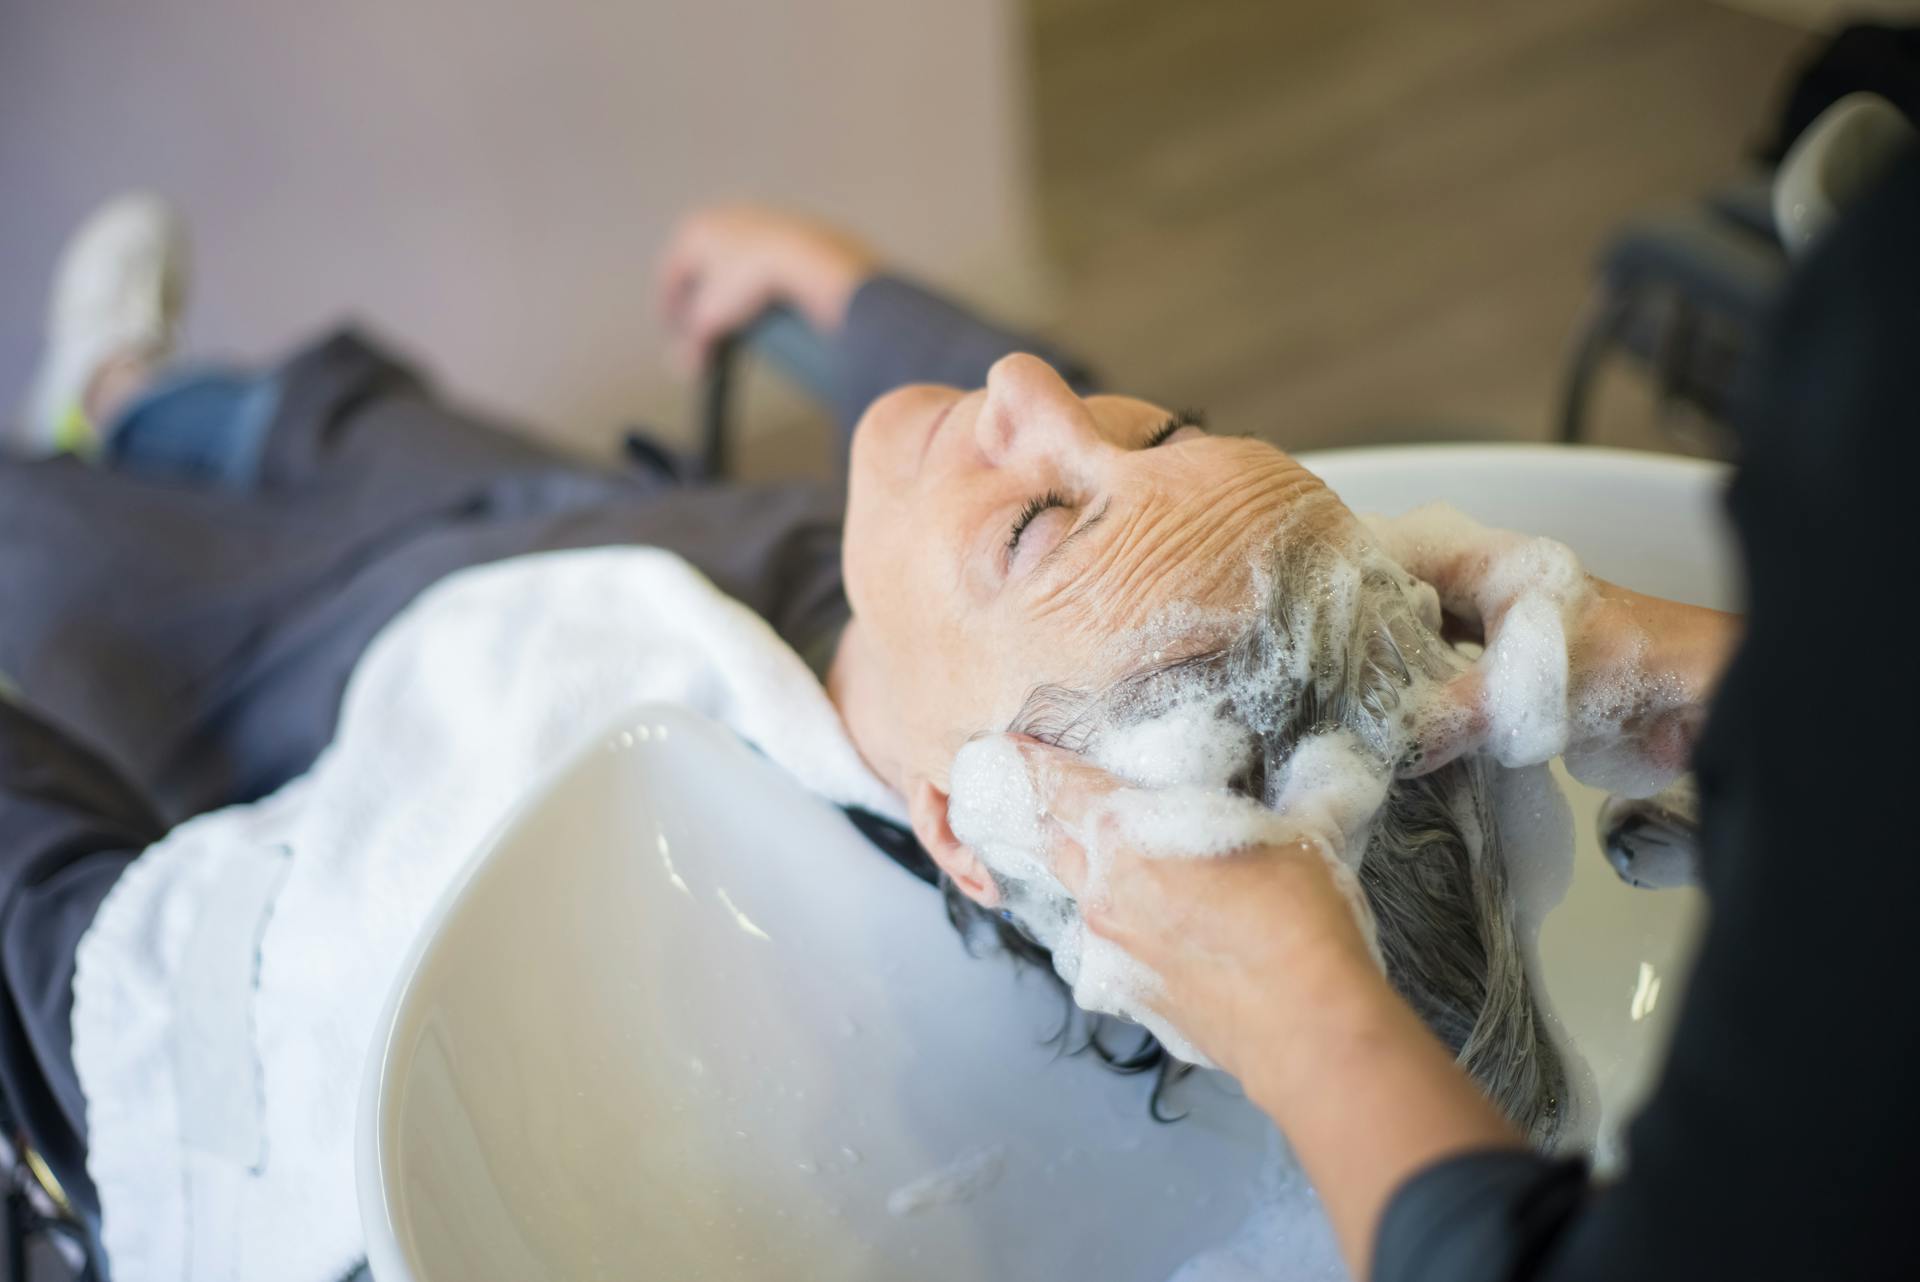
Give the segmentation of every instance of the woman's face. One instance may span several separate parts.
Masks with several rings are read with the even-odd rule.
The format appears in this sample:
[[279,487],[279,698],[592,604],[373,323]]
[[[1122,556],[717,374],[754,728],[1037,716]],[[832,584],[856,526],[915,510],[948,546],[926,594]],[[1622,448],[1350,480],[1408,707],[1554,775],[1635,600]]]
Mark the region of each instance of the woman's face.
[[868,760],[904,795],[923,780],[944,793],[951,758],[974,733],[1006,728],[1034,687],[1052,683],[1097,687],[1148,659],[1118,652],[1115,642],[1177,601],[1213,608],[1247,601],[1255,550],[1305,503],[1344,512],[1319,482],[1284,452],[1253,439],[1213,436],[1150,403],[1117,396],[1078,397],[1041,359],[1016,354],[998,361],[979,392],[923,385],[900,389],[873,403],[854,434],[844,548],[845,581],[854,616],[842,653],[858,662],[867,705],[884,704],[884,723],[854,727]]

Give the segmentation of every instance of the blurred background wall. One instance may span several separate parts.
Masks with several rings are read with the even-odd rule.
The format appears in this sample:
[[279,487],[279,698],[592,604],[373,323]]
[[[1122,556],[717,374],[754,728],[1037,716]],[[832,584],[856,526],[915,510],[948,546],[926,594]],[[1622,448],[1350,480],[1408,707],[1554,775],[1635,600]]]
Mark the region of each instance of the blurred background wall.
[[[175,194],[194,219],[200,254],[191,332],[199,349],[261,356],[339,316],[359,316],[413,345],[453,388],[579,445],[603,449],[623,421],[687,418],[663,367],[648,295],[651,257],[678,210],[697,200],[750,194],[851,220],[913,268],[1067,334],[1128,390],[1210,409],[1217,425],[1304,447],[1390,439],[1542,436],[1596,248],[1619,219],[1653,204],[1681,202],[1741,168],[1814,24],[1832,20],[1824,0],[1341,0],[965,0],[330,0],[0,0],[0,393],[10,397],[29,369],[51,257],[69,224],[108,192],[141,183]],[[1600,439],[1659,445],[1632,397],[1604,396]]]
[[271,354],[330,320],[358,316],[411,345],[455,390],[573,439],[593,439],[636,417],[675,416],[650,296],[651,260],[677,213],[695,201],[742,196],[777,199],[857,222],[889,250],[941,277],[1007,291],[1022,279],[1031,208],[1020,29],[1014,0],[397,0],[0,0],[0,394],[8,403],[29,374],[51,261],[68,227],[107,194],[146,185],[175,196],[190,214],[198,250],[190,329],[196,349],[250,356]]

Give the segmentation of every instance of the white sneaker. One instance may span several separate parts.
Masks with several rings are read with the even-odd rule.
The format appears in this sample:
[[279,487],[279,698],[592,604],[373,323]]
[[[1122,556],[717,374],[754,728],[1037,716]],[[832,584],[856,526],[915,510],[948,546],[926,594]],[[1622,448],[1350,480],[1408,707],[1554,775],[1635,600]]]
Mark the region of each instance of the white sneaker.
[[133,357],[159,362],[173,351],[184,297],[189,250],[183,219],[163,197],[134,192],[114,199],[97,209],[70,237],[57,264],[49,306],[45,350],[8,445],[10,452],[36,458],[66,452],[93,455],[104,444],[100,431],[87,417],[83,399],[96,373],[112,358]]

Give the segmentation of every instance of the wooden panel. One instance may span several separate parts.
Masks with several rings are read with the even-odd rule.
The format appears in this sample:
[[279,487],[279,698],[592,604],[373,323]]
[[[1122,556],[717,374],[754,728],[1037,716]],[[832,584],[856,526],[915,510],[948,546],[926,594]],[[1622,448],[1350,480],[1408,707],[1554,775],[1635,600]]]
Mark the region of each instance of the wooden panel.
[[[1805,35],[1762,18],[1696,0],[1495,0],[1475,4],[1358,0],[1334,6],[1239,0],[1030,0],[1040,193],[1048,251],[1058,263],[1058,321],[1121,386],[1170,402],[1208,406],[1219,429],[1255,431],[1297,448],[1439,437],[1538,438],[1547,434],[1566,342],[1588,286],[1592,256],[1621,217],[1655,204],[1683,201],[1741,169],[1745,150],[1764,130]],[[1643,390],[1603,380],[1598,431],[1611,442],[1656,444]]]

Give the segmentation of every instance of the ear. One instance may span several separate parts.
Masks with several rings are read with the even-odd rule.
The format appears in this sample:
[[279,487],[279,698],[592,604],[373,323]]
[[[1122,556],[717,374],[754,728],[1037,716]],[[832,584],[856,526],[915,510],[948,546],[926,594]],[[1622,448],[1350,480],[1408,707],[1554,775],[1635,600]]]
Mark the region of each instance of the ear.
[[909,818],[915,835],[944,873],[971,899],[985,908],[996,908],[999,903],[998,890],[983,861],[954,835],[948,820],[949,795],[922,777],[911,784],[908,793]]

